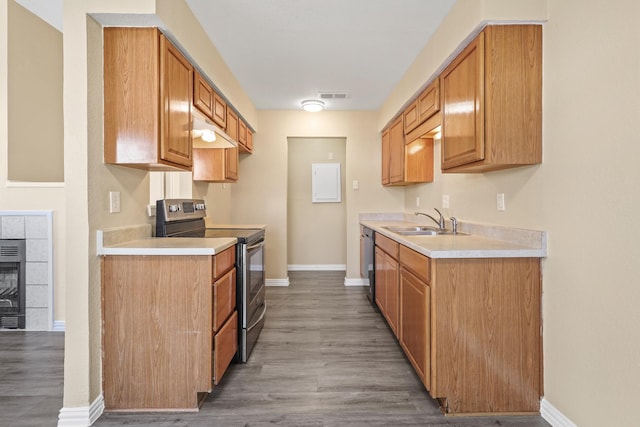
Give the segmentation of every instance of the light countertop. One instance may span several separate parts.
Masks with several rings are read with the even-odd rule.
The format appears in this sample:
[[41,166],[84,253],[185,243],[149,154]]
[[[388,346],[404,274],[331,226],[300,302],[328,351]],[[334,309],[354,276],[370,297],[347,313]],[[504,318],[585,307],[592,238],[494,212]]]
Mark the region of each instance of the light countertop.
[[215,255],[236,244],[237,238],[199,238],[195,237],[179,238],[161,238],[151,237],[151,225],[144,224],[127,227],[122,227],[96,231],[97,255],[103,256],[108,255]]
[[[416,222],[404,220],[400,218],[386,219],[366,219],[361,216],[360,224],[372,229],[376,232],[386,236],[418,252],[431,258],[505,258],[528,257],[541,258],[546,256],[546,233],[540,231],[490,226],[484,227],[480,225],[460,222],[458,230],[469,234],[423,235],[403,235],[392,232],[382,227],[389,226],[401,226],[416,225]],[[426,223],[420,225],[431,225]]]

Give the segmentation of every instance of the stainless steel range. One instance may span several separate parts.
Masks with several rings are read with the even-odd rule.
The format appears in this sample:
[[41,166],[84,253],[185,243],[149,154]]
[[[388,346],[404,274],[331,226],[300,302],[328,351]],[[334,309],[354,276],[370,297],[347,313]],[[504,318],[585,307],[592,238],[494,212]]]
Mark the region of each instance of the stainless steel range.
[[156,237],[235,237],[238,241],[236,248],[236,285],[237,305],[239,324],[239,349],[235,360],[243,363],[247,361],[252,350],[264,325],[266,311],[265,288],[265,260],[264,244],[265,234],[264,229],[246,228],[206,228],[204,220],[206,213],[206,207],[204,201],[199,199],[163,199],[156,202]]

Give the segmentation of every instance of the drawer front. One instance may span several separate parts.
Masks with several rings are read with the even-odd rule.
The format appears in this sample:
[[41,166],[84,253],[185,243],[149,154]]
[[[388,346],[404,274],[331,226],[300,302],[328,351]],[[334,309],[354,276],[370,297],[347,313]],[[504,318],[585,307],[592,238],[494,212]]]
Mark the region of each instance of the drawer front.
[[427,257],[417,252],[402,245],[400,245],[400,264],[412,272],[422,280],[427,283],[430,283],[430,258]]
[[381,234],[377,233],[375,235],[375,245],[379,247],[388,254],[392,257],[397,260],[398,256],[399,244],[393,240]]
[[236,269],[233,268],[213,284],[213,333],[217,332],[222,326],[225,321],[235,309],[236,303]]
[[213,269],[212,274],[214,280],[221,276],[233,266],[234,266],[235,262],[236,247],[233,246],[214,256],[213,265]]
[[238,318],[236,310],[218,333],[214,336],[213,341],[212,368],[214,385],[218,385],[221,379],[232,360],[238,349]]

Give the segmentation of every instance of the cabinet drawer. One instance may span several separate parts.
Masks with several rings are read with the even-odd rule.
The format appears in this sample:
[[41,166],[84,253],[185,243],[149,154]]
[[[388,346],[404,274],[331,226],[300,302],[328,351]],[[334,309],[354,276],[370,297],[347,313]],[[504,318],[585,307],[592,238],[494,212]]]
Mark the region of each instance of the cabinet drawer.
[[238,323],[237,312],[236,310],[213,339],[212,360],[212,365],[213,381],[215,385],[218,385],[221,379],[238,349]]
[[236,303],[236,269],[233,268],[213,284],[213,301],[212,305],[213,309],[213,332],[215,333],[220,329],[224,322],[235,309]]
[[379,247],[388,254],[392,257],[397,260],[398,258],[398,250],[399,244],[393,240],[381,234],[377,233],[375,235],[375,245]]
[[236,247],[233,246],[220,253],[215,255],[213,261],[213,269],[212,274],[214,280],[218,278],[228,270],[235,264],[235,251]]
[[399,255],[400,264],[412,272],[422,280],[427,283],[430,283],[430,258],[427,257],[400,244]]

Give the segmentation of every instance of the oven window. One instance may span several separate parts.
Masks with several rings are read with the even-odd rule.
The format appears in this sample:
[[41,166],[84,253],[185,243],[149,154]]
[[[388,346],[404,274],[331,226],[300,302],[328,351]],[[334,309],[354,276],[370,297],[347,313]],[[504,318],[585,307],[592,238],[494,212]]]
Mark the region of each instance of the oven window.
[[259,293],[264,284],[264,256],[263,243],[258,247],[248,250],[248,262],[245,267],[247,276],[248,302],[252,302]]

